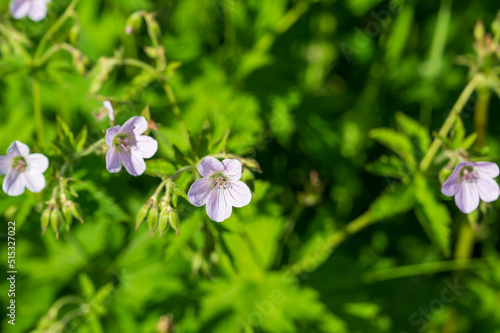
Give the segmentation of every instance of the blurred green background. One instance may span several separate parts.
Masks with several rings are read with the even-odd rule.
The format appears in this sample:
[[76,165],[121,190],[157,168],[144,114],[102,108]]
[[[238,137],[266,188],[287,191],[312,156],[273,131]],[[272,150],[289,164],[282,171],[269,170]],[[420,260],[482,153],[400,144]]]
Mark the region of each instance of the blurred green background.
[[[169,81],[188,129],[195,137],[209,125],[214,140],[230,129],[228,151],[258,161],[264,173],[256,175],[252,204],[233,211],[231,218],[218,225],[208,219],[203,208],[196,208],[179,198],[180,236],[170,230],[165,237],[152,239],[145,225],[134,231],[135,215],[159,183],[156,178],[145,175],[136,179],[123,171],[112,175],[105,170],[104,156],[89,155],[74,167],[73,177],[84,180],[74,186],[86,220],[56,240],[52,231],[40,237],[40,214],[51,190],[50,183],[42,194],[27,193],[14,199],[0,192],[0,211],[3,221],[1,266],[6,262],[6,221],[17,220],[17,315],[15,328],[2,318],[2,332],[333,332],[394,333],[427,332],[500,332],[500,227],[495,214],[478,232],[472,254],[473,258],[490,258],[491,264],[458,271],[456,265],[436,264],[448,261],[432,244],[412,211],[386,219],[346,239],[330,253],[324,246],[325,238],[365,212],[376,197],[396,180],[367,173],[364,166],[388,151],[367,136],[369,129],[394,126],[397,110],[419,121],[431,131],[438,129],[467,82],[467,68],[457,64],[458,55],[473,54],[474,26],[479,18],[489,27],[500,7],[493,1],[424,1],[188,0],[84,0],[76,7],[81,32],[75,46],[89,58],[89,71],[103,56],[110,57],[120,48],[125,56],[150,62],[142,47],[151,44],[144,24],[131,35],[124,34],[127,18],[136,10],[156,12],[167,60],[183,62]],[[75,72],[70,55],[60,53],[43,68],[31,68],[11,50],[8,35],[0,33],[0,155],[16,139],[39,151],[33,114],[32,77],[40,81],[45,137],[57,141],[56,114],[76,133],[88,125],[88,145],[102,137],[107,121],[97,121],[92,114],[102,109],[102,101],[89,94],[92,71],[83,76]],[[175,159],[174,144],[185,154],[189,143],[182,139],[181,127],[160,85],[150,81],[126,102],[119,104],[118,125],[137,114],[149,103],[152,120],[162,125],[152,134],[161,144],[156,157]],[[64,11],[70,1],[51,0],[47,18],[40,23],[10,18],[7,0],[0,4],[0,23],[25,35],[33,43],[27,47],[32,53],[43,35]],[[121,66],[112,71],[100,95],[121,97],[139,70]],[[500,151],[498,99],[491,98],[488,139],[491,157]],[[462,215],[450,201],[452,258]],[[6,308],[8,284],[4,278],[0,283],[2,310]],[[473,131],[471,107],[462,114],[467,132]],[[67,38],[71,23],[49,40],[49,44]],[[298,272],[290,273],[289,268],[300,259],[310,263]],[[55,317],[50,310],[62,306]],[[180,180],[186,187],[192,178]]]

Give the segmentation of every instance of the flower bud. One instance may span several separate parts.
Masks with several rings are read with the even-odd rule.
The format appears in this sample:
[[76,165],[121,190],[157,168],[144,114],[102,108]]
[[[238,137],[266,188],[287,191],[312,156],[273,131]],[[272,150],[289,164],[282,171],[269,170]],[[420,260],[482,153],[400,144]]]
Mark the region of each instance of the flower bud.
[[171,227],[176,231],[176,235],[179,235],[179,227],[180,223],[178,215],[175,211],[174,211],[173,210],[168,213],[168,221]]
[[78,41],[80,34],[80,27],[78,24],[74,24],[76,25],[73,25],[71,29],[70,28],[69,37],[70,43],[75,46]]
[[43,212],[41,218],[42,235],[44,235],[45,232],[47,227],[48,227],[50,222],[50,218],[52,207],[51,209],[50,204]]
[[56,238],[59,239],[59,233],[61,229],[63,222],[63,217],[59,209],[55,208],[51,213],[50,218],[50,223],[52,228],[56,234]]
[[154,234],[154,233],[158,225],[158,219],[159,211],[158,207],[154,206],[149,212],[147,219],[148,225],[151,231],[151,235],[153,238]]
[[148,214],[150,207],[150,203],[146,203],[148,204],[143,205],[141,209],[139,211],[137,215],[136,221],[136,225],[135,229],[136,231],[141,224],[142,224],[148,215]]
[[129,17],[126,23],[126,26],[125,31],[127,35],[130,35],[133,31],[137,31],[140,28],[142,20],[141,14],[139,12],[135,12]]
[[159,217],[159,237],[161,237],[163,233],[167,228],[168,226],[168,222],[169,212],[167,208],[166,208],[162,210]]
[[76,218],[82,224],[83,224],[83,220],[80,206],[71,201],[68,201],[67,206],[68,204],[68,208],[74,218]]
[[477,41],[482,41],[484,37],[485,33],[485,29],[482,20],[478,20],[475,26],[474,31],[474,36]]
[[62,213],[64,218],[64,221],[66,226],[66,230],[69,231],[72,223],[73,217],[69,208],[67,205],[63,205],[62,209]]

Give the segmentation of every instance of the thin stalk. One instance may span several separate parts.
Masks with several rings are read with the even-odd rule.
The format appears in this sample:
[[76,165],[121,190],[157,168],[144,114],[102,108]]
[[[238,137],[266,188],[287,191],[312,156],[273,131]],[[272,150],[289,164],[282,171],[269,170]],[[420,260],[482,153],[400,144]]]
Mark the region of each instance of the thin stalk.
[[489,88],[483,84],[477,88],[478,94],[478,98],[476,102],[474,117],[474,124],[475,132],[477,133],[476,146],[478,149],[482,149],[485,146],[487,137],[487,126],[489,106],[491,95]]
[[441,145],[441,141],[440,137],[446,137],[452,129],[454,124],[457,117],[461,112],[463,108],[473,92],[483,79],[483,77],[479,75],[475,75],[472,79],[467,85],[459,97],[449,114],[433,142],[422,160],[420,164],[420,171],[426,171],[430,165],[433,159],[439,150]]
[[40,86],[39,82],[37,78],[33,78],[32,84],[33,88],[33,97],[34,117],[37,136],[38,142],[40,146],[45,146],[45,141],[43,121],[43,117],[41,101]]

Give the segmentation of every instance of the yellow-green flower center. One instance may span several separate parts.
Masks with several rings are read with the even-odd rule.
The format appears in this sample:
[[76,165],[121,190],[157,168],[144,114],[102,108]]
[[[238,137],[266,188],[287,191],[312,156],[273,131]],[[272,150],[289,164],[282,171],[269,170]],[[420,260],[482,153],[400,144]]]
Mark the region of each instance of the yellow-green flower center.
[[12,168],[18,171],[18,172],[22,172],[26,171],[27,167],[27,163],[24,157],[18,156],[19,157],[15,157],[12,162]]

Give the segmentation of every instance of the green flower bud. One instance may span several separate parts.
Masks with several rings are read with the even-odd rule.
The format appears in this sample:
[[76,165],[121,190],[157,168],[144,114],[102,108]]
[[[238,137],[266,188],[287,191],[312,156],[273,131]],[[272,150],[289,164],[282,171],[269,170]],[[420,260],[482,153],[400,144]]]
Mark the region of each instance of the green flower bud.
[[69,208],[66,204],[62,208],[62,212],[64,219],[65,224],[66,226],[66,230],[69,231],[72,223],[73,217]]
[[176,231],[176,235],[179,235],[179,229],[180,223],[178,215],[175,211],[174,212],[173,210],[168,213],[168,221],[171,227]]
[[82,224],[83,224],[83,220],[80,206],[71,201],[67,202],[68,208],[74,218],[76,218]]
[[80,34],[80,27],[78,24],[74,24],[76,25],[73,25],[71,29],[70,28],[69,37],[70,43],[75,46],[78,41]]
[[129,36],[133,31],[137,31],[140,28],[142,20],[141,14],[139,12],[135,12],[127,19],[125,31]]
[[475,26],[474,31],[474,36],[477,41],[481,41],[484,39],[485,31],[484,25],[482,21],[483,20],[478,20]]
[[137,215],[136,221],[136,225],[135,230],[139,229],[138,228],[144,221],[148,215],[149,210],[151,205],[152,204],[148,203],[144,205],[143,205],[141,209],[139,211]]
[[49,206],[44,210],[42,214],[41,219],[42,234],[43,236],[45,232],[47,227],[49,226],[50,221],[50,217],[52,208]]
[[162,210],[159,217],[159,237],[161,237],[163,233],[167,228],[168,226],[168,222],[169,212],[167,208],[166,208]]
[[149,212],[147,219],[148,225],[151,231],[151,235],[153,238],[154,234],[154,233],[158,225],[158,219],[159,211],[158,207],[153,207]]
[[63,217],[59,209],[57,208],[56,208],[51,212],[50,219],[50,223],[52,228],[56,234],[56,238],[59,239],[59,233],[61,229],[63,222]]

